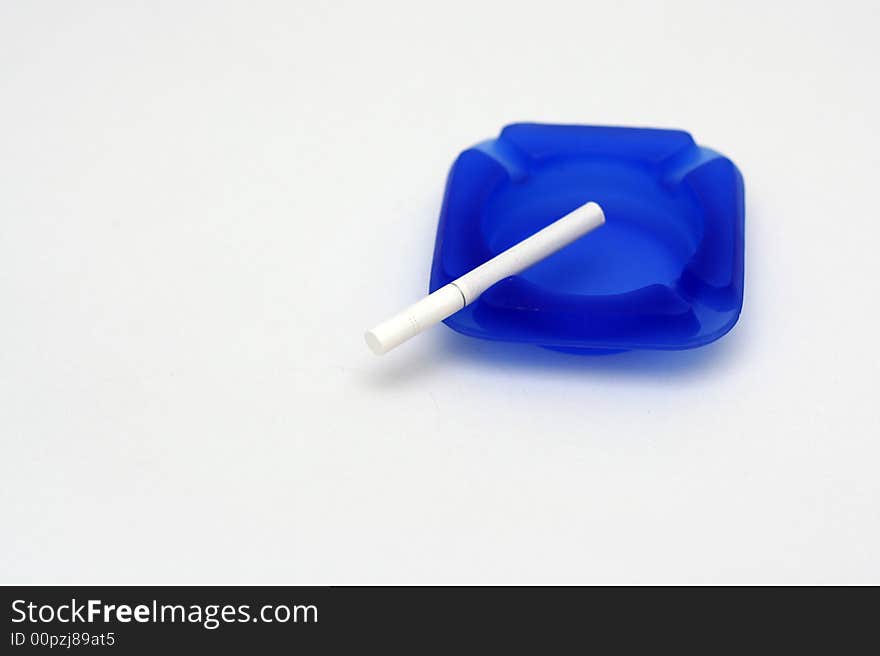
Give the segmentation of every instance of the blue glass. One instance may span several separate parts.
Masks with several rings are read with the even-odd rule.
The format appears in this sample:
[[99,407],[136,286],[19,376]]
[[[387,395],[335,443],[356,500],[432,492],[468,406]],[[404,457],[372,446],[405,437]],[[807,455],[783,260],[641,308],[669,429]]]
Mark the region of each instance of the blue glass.
[[497,283],[469,306],[444,321],[459,333],[486,339],[528,343],[581,354],[636,349],[689,349],[710,343],[730,331],[740,315],[743,299],[744,249],[744,188],[741,173],[729,159],[710,149],[698,146],[686,131],[565,125],[516,124],[505,127],[499,136],[461,152],[449,173],[435,246],[430,286],[432,292],[588,201],[598,202],[605,211],[606,224],[526,271]]

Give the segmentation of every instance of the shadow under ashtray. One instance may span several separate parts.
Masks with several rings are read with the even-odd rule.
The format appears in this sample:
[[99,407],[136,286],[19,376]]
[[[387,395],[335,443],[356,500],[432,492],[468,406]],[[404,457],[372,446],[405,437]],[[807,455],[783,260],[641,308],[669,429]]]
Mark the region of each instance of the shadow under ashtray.
[[[477,340],[446,332],[436,347],[443,352],[445,358],[460,362],[480,363],[498,369],[520,369],[534,373],[556,374],[595,377],[648,377],[654,379],[660,374],[664,379],[700,377],[743,357],[743,339],[737,334],[702,348],[682,351],[640,350],[607,352],[598,357],[581,357],[544,348],[535,348],[527,344]],[[415,361],[428,359],[419,354],[410,364],[415,365],[410,372],[417,375],[419,367]]]

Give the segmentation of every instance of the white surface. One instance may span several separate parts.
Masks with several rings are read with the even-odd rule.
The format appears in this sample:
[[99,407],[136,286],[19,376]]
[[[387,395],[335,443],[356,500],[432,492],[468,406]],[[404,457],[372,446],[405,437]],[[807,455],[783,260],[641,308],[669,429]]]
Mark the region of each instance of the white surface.
[[588,202],[554,221],[550,224],[441,288],[430,294],[368,331],[365,336],[368,346],[377,354],[383,354],[470,304],[491,286],[506,278],[517,274],[544,259],[603,224],[605,219],[603,211],[596,202]]
[[[137,7],[20,1],[0,3],[0,345],[1,580],[5,582],[880,582],[880,447],[877,187],[880,174],[878,3],[378,2],[139,3]],[[722,341],[698,351],[589,358],[483,343],[437,328],[392,358],[377,359],[363,345],[362,326],[425,292],[444,178],[457,152],[517,120],[679,127],[734,159],[745,175],[747,202],[747,290],[741,322]]]

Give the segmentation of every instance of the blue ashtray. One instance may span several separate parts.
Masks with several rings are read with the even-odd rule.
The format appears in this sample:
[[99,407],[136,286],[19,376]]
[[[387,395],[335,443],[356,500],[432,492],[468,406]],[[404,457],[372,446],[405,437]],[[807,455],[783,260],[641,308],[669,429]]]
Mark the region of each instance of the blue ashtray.
[[429,291],[438,289],[590,200],[602,205],[607,224],[536,265],[491,287],[471,304],[444,321],[449,327],[464,334],[485,339],[528,343],[581,354],[637,349],[688,349],[708,344],[730,331],[740,315],[743,299],[744,249],[744,190],[742,176],[733,162],[717,152],[697,145],[687,132],[673,130],[585,126],[514,124],[503,129],[499,137],[462,151],[450,170],[439,222]]

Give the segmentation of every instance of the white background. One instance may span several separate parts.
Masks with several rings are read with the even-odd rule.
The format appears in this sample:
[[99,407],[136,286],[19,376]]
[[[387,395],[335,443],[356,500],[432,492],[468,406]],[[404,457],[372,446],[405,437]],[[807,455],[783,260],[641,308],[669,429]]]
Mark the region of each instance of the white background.
[[[469,2],[147,2],[139,3],[3,2],[0,9],[0,581],[8,583],[311,583],[880,582],[880,451],[878,282],[880,147],[878,83],[880,11],[876,2]],[[458,151],[519,120],[681,128],[735,160],[745,176],[747,203],[746,300],[741,322],[722,340],[698,351],[583,357],[471,340],[440,326],[382,359],[369,353],[362,330],[425,293],[445,174]]]

